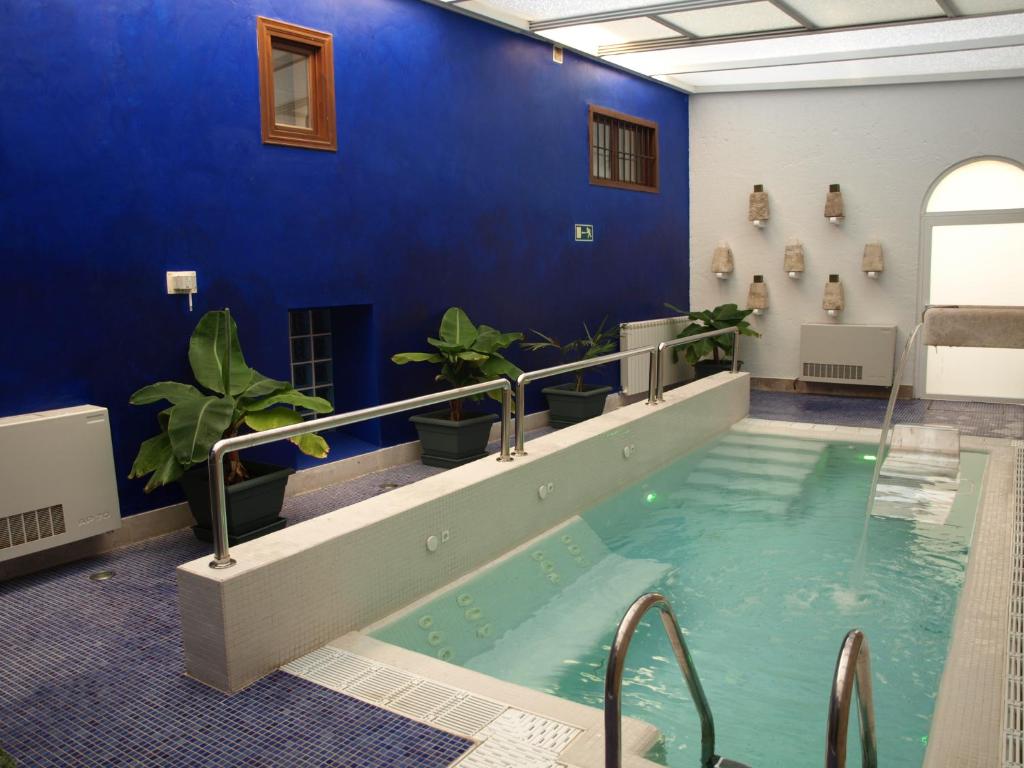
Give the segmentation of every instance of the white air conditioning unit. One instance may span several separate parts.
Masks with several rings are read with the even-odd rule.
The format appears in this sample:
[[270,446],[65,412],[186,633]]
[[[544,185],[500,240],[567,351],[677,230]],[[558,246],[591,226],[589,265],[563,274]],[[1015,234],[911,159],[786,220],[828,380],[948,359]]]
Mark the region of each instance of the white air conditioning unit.
[[117,529],[121,524],[107,409],[95,406],[81,406],[64,409],[0,418],[0,562]]
[[884,386],[889,387],[893,384],[896,331],[896,326],[888,325],[824,324],[801,324],[800,360],[801,365],[800,379],[804,381]]

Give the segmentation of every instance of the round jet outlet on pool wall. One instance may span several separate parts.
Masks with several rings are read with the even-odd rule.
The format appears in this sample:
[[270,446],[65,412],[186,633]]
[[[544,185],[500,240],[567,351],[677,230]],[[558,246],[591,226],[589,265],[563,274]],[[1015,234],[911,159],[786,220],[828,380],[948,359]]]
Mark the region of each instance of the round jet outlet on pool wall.
[[429,552],[436,552],[439,546],[439,538],[435,535],[430,535],[426,540],[426,547]]

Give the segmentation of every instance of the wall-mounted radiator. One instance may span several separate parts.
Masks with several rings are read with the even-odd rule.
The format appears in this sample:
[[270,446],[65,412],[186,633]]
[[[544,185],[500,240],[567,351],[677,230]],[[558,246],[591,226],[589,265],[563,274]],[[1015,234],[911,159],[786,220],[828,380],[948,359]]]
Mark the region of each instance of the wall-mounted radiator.
[[107,409],[94,406],[81,406],[0,419],[0,562],[119,528],[121,523]]
[[801,329],[800,356],[801,366],[800,379],[807,381],[868,385],[891,386],[893,381],[896,334],[895,325],[802,324]]
[[[686,315],[661,319],[621,323],[620,328],[620,349],[625,351],[659,343],[675,338],[689,321]],[[621,361],[621,387],[623,394],[630,395],[649,392],[649,356],[641,355]],[[692,368],[685,363],[681,355],[678,363],[672,363],[672,353],[668,350],[665,354],[666,369],[664,381],[666,385],[689,379],[692,375]]]

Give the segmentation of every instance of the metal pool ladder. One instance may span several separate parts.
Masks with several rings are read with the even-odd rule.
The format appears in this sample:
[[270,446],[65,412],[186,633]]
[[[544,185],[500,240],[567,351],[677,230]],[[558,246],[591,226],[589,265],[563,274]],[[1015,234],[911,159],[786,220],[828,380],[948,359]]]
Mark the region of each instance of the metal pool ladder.
[[682,633],[671,606],[663,595],[651,592],[641,596],[630,606],[619,625],[609,653],[605,685],[605,768],[622,768],[621,721],[621,691],[625,660],[630,642],[641,620],[652,609],[657,608],[677,661],[697,710],[701,724],[701,768],[749,768],[743,764],[715,755],[715,729],[711,711]]
[[826,735],[826,768],[845,768],[849,717],[854,686],[858,696],[858,715],[862,755],[861,768],[877,768],[877,750],[871,680],[870,657],[867,639],[862,631],[854,629],[847,633],[838,655],[830,697]]
[[[744,764],[715,754],[715,729],[712,713],[681,630],[670,604],[662,594],[652,592],[642,595],[634,601],[621,620],[610,650],[605,681],[605,768],[622,768],[621,709],[621,692],[625,661],[629,645],[640,622],[651,609],[657,609],[701,722],[701,768],[750,768]],[[877,768],[877,750],[871,680],[870,657],[867,639],[861,630],[854,629],[846,634],[837,659],[830,696],[827,722],[825,768],[845,768],[849,717],[854,689],[858,696],[858,715],[862,756],[862,768]]]

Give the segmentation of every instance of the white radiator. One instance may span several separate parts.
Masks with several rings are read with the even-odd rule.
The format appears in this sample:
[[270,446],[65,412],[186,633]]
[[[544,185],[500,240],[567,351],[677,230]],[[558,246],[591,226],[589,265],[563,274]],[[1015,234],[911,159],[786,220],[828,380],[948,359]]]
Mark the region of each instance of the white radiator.
[[121,523],[107,409],[95,406],[81,406],[64,409],[0,418],[0,562],[34,552],[117,529]]
[[[620,328],[620,350],[629,350],[657,344],[675,338],[690,320],[684,315],[669,318],[621,323]],[[621,361],[621,389],[623,394],[630,395],[649,392],[649,355],[639,355]],[[664,383],[668,385],[692,378],[692,368],[685,363],[681,354],[678,363],[673,363],[671,351],[666,351]]]
[[801,366],[800,379],[808,381],[883,386],[889,387],[893,384],[896,335],[896,326],[887,325],[809,324],[802,324],[801,329],[800,356]]

